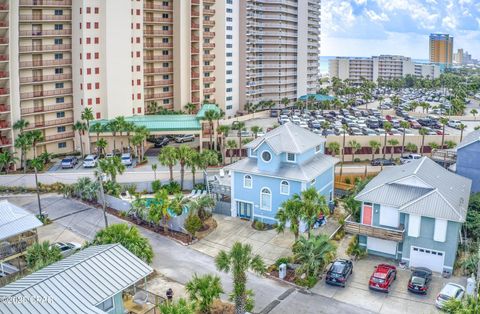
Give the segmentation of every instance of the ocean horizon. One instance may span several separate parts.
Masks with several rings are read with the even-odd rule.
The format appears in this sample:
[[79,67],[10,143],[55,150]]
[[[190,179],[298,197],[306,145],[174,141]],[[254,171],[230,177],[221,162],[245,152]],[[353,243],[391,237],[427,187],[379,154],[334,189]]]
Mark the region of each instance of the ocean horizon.
[[[334,59],[338,56],[320,56],[320,63],[319,61],[320,67],[320,73],[323,74],[328,74],[329,70],[329,60]],[[415,62],[418,63],[429,63],[429,60],[427,59],[411,59]],[[352,58],[357,58],[354,56],[352,56]]]

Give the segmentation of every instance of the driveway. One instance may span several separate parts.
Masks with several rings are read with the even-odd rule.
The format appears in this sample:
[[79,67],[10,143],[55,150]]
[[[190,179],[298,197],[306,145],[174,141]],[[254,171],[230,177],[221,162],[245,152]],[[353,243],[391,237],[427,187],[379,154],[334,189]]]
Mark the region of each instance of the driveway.
[[[259,254],[265,261],[268,265],[272,264],[280,257],[290,256],[292,254],[291,249],[294,242],[294,235],[287,230],[283,233],[279,234],[274,230],[259,231],[251,228],[251,221],[243,220],[239,218],[215,214],[214,217],[217,222],[217,228],[207,236],[194,244],[190,246],[200,252],[213,257],[217,255],[219,251],[231,248],[235,242],[247,243],[251,245],[254,253]],[[312,234],[332,234],[338,226],[337,222],[333,220],[329,220],[327,224],[315,230]]]
[[446,282],[453,282],[458,283],[465,287],[466,283],[466,278],[460,277],[454,277],[447,279],[441,277],[440,274],[435,274],[429,289],[427,295],[418,295],[408,292],[406,287],[410,276],[410,270],[406,270],[398,269],[397,278],[388,294],[369,290],[368,285],[369,278],[373,271],[375,266],[380,263],[388,263],[396,265],[395,261],[379,258],[373,256],[369,256],[354,263],[354,271],[352,275],[348,280],[346,288],[327,285],[324,280],[318,283],[312,290],[314,293],[356,306],[377,313],[400,314],[415,313],[420,314],[441,313],[434,307],[434,300]]

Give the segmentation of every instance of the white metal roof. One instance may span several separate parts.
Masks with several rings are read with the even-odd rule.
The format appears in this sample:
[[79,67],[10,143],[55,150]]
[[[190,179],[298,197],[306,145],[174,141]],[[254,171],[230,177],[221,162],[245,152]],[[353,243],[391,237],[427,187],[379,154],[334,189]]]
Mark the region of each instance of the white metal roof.
[[42,226],[42,222],[33,214],[26,210],[13,204],[6,200],[2,200],[0,203],[0,240],[6,239],[8,238],[36,228]]
[[467,134],[464,139],[460,142],[456,148],[457,150],[469,145],[478,141],[480,141],[480,130],[476,130]]
[[89,247],[64,259],[12,283],[0,288],[0,299],[9,297],[13,298],[31,300],[31,297],[50,298],[52,302],[0,302],[0,313],[4,314],[49,313],[103,313],[95,307],[100,303],[122,291],[151,273],[153,269],[141,260],[119,244],[113,244]]

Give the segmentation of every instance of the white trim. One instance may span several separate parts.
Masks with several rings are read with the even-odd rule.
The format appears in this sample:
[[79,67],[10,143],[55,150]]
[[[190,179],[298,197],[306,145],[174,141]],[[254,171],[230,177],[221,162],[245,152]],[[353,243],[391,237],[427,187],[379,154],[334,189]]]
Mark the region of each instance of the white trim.
[[[317,145],[314,147],[315,150],[315,154],[317,154],[321,152],[321,144]],[[317,151],[317,146],[319,148]]]
[[[248,174],[245,174],[243,177],[243,188],[248,189],[252,189],[253,187],[253,179],[252,175]],[[246,183],[246,177],[249,176],[250,178],[250,187],[246,186],[245,181]]]
[[[290,153],[286,152],[285,155],[286,153],[285,157],[286,155],[286,162],[293,163],[297,162],[296,161],[296,154],[292,153]],[[293,155],[294,159],[293,157],[293,160],[289,160],[288,158],[289,154]]]
[[[420,236],[421,224],[421,217],[423,216],[413,214],[409,214],[408,219],[408,226],[407,235],[410,237],[418,238]],[[414,221],[419,224],[415,224],[415,226],[412,222]],[[412,221],[412,218],[416,218],[414,219]]]
[[[452,267],[445,266],[445,262],[446,252],[444,251],[433,249],[422,247],[417,246],[415,245],[411,245],[410,248],[409,257],[409,261],[410,261],[411,256],[414,249],[415,248],[420,249],[437,252],[438,253],[442,253],[442,268],[447,268],[452,269]],[[426,254],[430,254],[425,252],[424,252]],[[410,262],[409,262],[409,266],[410,266]],[[440,255],[435,255],[438,256]],[[421,251],[420,253],[422,253]]]
[[[231,188],[231,200],[236,200],[235,199],[234,197],[235,189],[235,173],[234,171],[230,171],[229,176],[230,174]],[[232,202],[231,203],[231,217],[236,217],[237,215],[236,205],[235,201],[234,201]]]
[[435,218],[434,229],[434,235],[433,237],[434,241],[441,242],[445,242],[446,240],[448,228],[448,220]]
[[[280,183],[280,194],[285,195],[290,195],[290,183],[286,180],[281,180]],[[286,193],[282,193],[282,183],[283,183],[286,182],[287,184],[287,191]]]
[[253,218],[258,217],[268,219],[276,221],[279,221],[273,217],[271,217],[263,215],[258,215],[256,214],[252,216],[255,217]]
[[[261,210],[268,211],[272,211],[272,204],[273,196],[270,188],[266,187],[262,187],[260,190],[259,208]],[[262,205],[262,197],[263,191],[264,189],[268,190],[270,196],[269,205],[269,209],[263,208]]]
[[254,202],[248,201],[237,199],[233,199],[232,205],[233,204],[234,204],[233,206],[235,209],[235,216],[231,216],[234,217],[239,217],[237,212],[238,210],[236,204],[237,206],[237,202],[240,202],[250,204],[252,205],[252,215],[251,219],[253,219],[254,216],[255,206]]
[[[268,150],[263,150],[260,155],[261,159],[263,162],[268,164],[269,163],[272,161],[273,157],[272,153]],[[263,156],[263,155],[266,151],[270,156],[270,160],[268,161],[265,160]]]

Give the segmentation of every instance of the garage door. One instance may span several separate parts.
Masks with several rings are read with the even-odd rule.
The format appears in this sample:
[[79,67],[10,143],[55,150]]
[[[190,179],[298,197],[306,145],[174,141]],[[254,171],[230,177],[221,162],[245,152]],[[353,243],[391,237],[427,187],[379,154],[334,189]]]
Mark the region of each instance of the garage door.
[[410,260],[409,267],[426,267],[436,272],[443,272],[444,256],[444,252],[431,250],[412,246],[410,252]]
[[397,245],[397,243],[393,241],[385,240],[371,237],[367,237],[367,249],[392,255],[396,255]]

